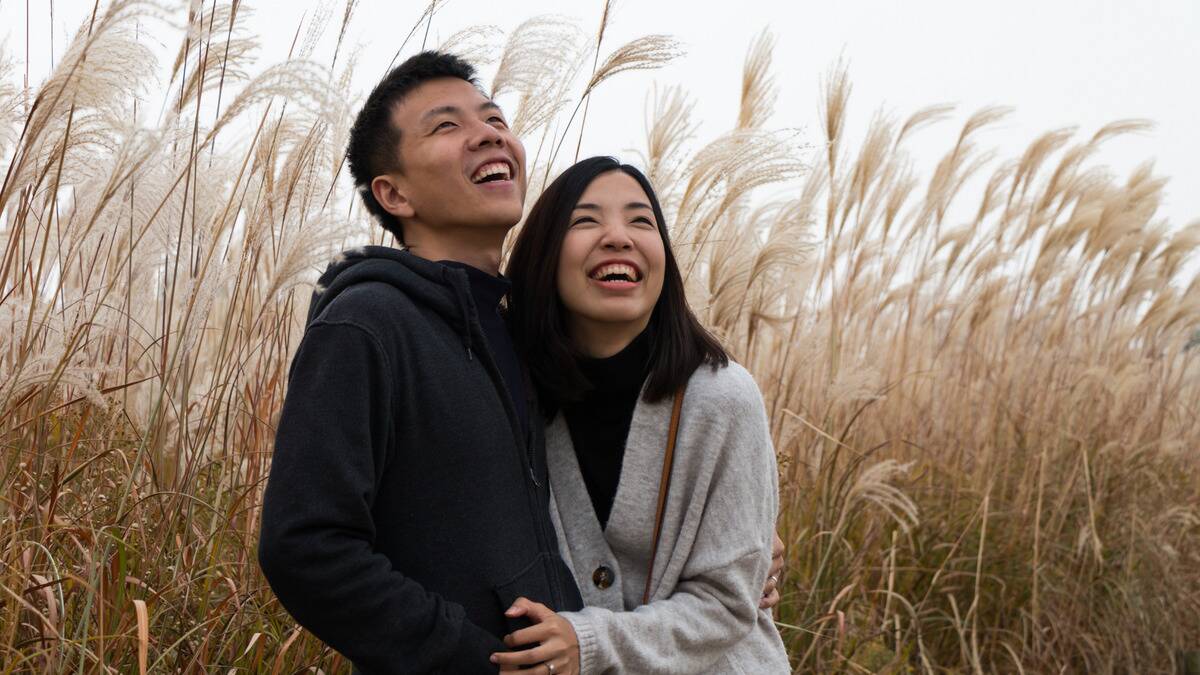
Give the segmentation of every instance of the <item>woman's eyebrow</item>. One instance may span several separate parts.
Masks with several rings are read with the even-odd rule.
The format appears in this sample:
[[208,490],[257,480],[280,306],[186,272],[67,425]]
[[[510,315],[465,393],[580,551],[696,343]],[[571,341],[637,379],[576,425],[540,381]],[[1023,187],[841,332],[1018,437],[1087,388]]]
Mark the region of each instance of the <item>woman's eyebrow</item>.
[[[631,202],[622,207],[626,210],[633,209],[638,209],[653,210],[651,206],[643,202]],[[592,210],[597,211],[602,210],[600,206],[592,203],[580,203],[576,205],[575,210]]]

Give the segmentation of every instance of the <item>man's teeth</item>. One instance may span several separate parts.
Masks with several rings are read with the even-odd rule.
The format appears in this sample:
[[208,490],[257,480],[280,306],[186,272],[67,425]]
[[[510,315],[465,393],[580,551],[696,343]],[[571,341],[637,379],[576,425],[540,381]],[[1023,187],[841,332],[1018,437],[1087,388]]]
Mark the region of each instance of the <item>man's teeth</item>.
[[639,281],[635,268],[629,265],[619,264],[608,264],[600,267],[593,271],[592,278],[598,280],[602,280],[610,276],[624,276],[630,281]]
[[478,169],[472,177],[471,181],[478,184],[490,176],[499,174],[501,180],[508,180],[510,177],[510,170],[508,164],[501,162],[497,162],[484,165]]

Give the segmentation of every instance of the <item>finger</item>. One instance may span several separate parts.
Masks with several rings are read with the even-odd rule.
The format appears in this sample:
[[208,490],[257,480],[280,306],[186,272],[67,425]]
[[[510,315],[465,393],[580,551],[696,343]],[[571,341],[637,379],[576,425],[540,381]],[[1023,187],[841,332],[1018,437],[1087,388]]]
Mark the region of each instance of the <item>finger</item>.
[[[560,651],[558,654],[547,658],[540,666],[533,669],[533,672],[539,675],[544,672],[550,675],[580,675],[579,665],[578,661]],[[549,668],[553,664],[553,671]]]
[[509,665],[528,665],[539,664],[557,655],[562,650],[553,646],[542,645],[537,647],[525,650],[510,652],[496,653],[492,655],[491,661],[502,666]]
[[773,609],[779,602],[781,598],[779,591],[775,589],[768,595],[763,597],[760,601],[759,605],[760,609]]
[[505,611],[505,616],[509,618],[518,618],[526,615],[529,608],[526,606],[513,605]]
[[778,577],[781,573],[784,565],[784,550],[783,543],[778,534],[776,534],[774,540],[771,564],[770,569],[770,575]]
[[543,642],[555,633],[554,626],[543,623],[539,623],[529,627],[516,631],[505,636],[503,640],[506,646],[511,648]]
[[526,615],[532,605],[537,604],[524,597],[518,597],[513,603],[505,612],[505,616],[512,618]]
[[526,615],[532,622],[539,623],[544,621],[556,613],[545,605],[541,603],[530,601],[525,601],[529,604],[526,605],[527,608]]
[[779,587],[779,579],[773,572],[767,579],[764,584],[761,596],[765,597],[769,595]]

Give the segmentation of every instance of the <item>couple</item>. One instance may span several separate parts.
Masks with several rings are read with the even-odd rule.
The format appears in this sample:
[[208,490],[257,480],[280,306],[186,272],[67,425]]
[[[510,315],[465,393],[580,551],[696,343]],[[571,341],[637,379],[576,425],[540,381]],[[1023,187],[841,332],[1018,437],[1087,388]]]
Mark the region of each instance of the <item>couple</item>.
[[320,278],[291,370],[263,506],[259,560],[271,588],[296,620],[367,673],[488,673],[521,669],[537,675],[587,673],[787,673],[787,655],[770,616],[781,553],[771,560],[777,498],[776,471],[764,407],[756,385],[691,314],[655,192],[640,172],[607,157],[584,160],[557,177],[532,208],[503,277],[498,275],[502,241],[521,217],[526,186],[524,150],[497,107],[475,84],[473,68],[454,56],[426,51],[399,65],[374,89],[355,122],[347,153],[351,172],[369,211],[404,244],[402,250],[371,246],[340,255]]

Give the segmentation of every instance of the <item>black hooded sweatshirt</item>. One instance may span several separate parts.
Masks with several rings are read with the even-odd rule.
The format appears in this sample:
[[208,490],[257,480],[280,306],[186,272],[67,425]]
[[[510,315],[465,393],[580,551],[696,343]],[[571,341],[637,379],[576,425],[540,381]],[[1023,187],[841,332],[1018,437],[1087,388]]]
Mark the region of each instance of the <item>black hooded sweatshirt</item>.
[[506,649],[500,637],[528,623],[506,619],[502,613],[520,595],[561,611],[582,608],[580,594],[559,554],[548,508],[548,486],[542,425],[533,423],[525,434],[479,321],[466,272],[387,247],[364,247],[339,256],[322,275],[310,307],[305,335],[293,360],[263,506],[258,560],[275,594],[296,620],[367,673],[496,673],[489,654]]

